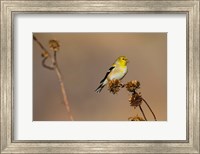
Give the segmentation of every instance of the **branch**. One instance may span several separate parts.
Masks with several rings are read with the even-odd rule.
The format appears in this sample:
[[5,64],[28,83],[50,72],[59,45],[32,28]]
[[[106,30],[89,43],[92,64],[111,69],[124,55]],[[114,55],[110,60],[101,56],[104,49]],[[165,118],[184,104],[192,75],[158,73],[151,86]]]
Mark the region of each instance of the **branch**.
[[108,89],[111,93],[115,94],[119,92],[120,90],[120,88],[122,88],[126,87],[127,91],[131,92],[132,94],[130,98],[129,99],[130,105],[134,107],[135,108],[139,106],[140,109],[143,115],[145,120],[147,121],[147,119],[143,110],[141,106],[142,102],[143,101],[144,101],[153,115],[155,120],[156,121],[157,121],[156,117],[154,113],[148,104],[143,98],[140,92],[139,93],[135,90],[138,90],[140,87],[140,82],[136,80],[131,80],[133,81],[128,82],[125,84],[121,83],[121,81],[117,79],[112,79],[114,80],[110,80],[108,84]]
[[[33,34],[33,38],[41,48],[43,51],[44,59],[42,61],[42,66],[43,66],[48,69],[53,70],[55,70],[56,73],[60,84],[61,90],[62,93],[65,106],[66,109],[69,115],[69,119],[72,120],[74,120],[73,116],[72,116],[70,108],[69,103],[66,92],[64,85],[64,84],[61,73],[59,67],[57,63],[56,54],[58,50],[54,51],[54,57],[52,57],[50,53],[46,49]],[[54,67],[49,66],[45,63],[48,57],[49,58],[50,58],[52,63]],[[56,40],[51,40],[49,41],[55,43],[54,41]],[[59,45],[57,41],[56,44],[58,44]],[[58,47],[57,49],[59,49]]]
[[45,57],[42,61],[42,66],[50,70],[54,70],[54,67],[49,66],[45,64],[45,63],[48,58],[49,57]]
[[73,122],[74,119],[71,113],[70,107],[68,102],[69,102],[67,97],[65,88],[61,73],[57,62],[56,56],[56,52],[54,52],[54,62],[53,63],[55,67],[56,74],[57,74],[61,89],[63,96],[64,101],[66,110],[68,111],[70,120],[72,120]]
[[142,113],[145,120],[146,122],[147,120],[147,119],[141,106],[140,104],[139,107]]
[[46,48],[40,43],[34,35],[33,36],[34,42],[35,40],[44,52],[47,52]]
[[156,117],[153,111],[146,101],[146,100],[142,98],[142,99],[145,103],[151,112],[153,116],[155,121],[157,121]]

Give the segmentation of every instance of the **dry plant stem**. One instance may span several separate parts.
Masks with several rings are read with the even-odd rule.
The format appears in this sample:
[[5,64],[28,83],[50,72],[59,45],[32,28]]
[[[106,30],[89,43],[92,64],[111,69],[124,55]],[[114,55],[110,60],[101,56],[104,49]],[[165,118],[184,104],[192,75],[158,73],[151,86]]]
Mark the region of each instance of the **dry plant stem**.
[[47,51],[45,47],[40,43],[34,35],[33,34],[33,38],[38,44],[45,53]]
[[121,83],[120,85],[122,87],[120,88],[124,88],[126,84]]
[[57,61],[54,62],[55,66],[55,70],[58,77],[61,89],[63,96],[64,101],[66,110],[68,111],[70,120],[74,121],[72,120],[74,120],[72,115],[71,112],[68,101],[65,88],[64,85],[61,73],[59,68],[57,64]]
[[54,70],[54,67],[52,67],[45,64],[47,63],[45,63],[48,58],[46,56],[42,61],[42,66],[48,69],[53,70]]
[[58,52],[54,52],[54,65],[58,65],[57,62],[57,55],[56,57],[57,53]]
[[65,106],[66,109],[69,115],[70,120],[74,120],[73,116],[72,116],[68,101],[67,94],[66,96],[66,91],[64,86],[64,82],[63,82],[61,73],[57,64],[56,56],[56,52],[54,50],[54,58],[52,58],[48,51],[45,48],[37,39],[34,35],[33,38],[38,44],[44,52],[48,52],[49,58],[50,58],[52,63],[55,66],[53,67],[47,66],[45,63],[48,57],[45,57],[42,62],[42,65],[46,68],[51,70],[55,70],[56,74],[57,74],[61,89],[62,93]]
[[157,121],[156,117],[153,111],[146,101],[146,100],[142,98],[142,99],[145,103],[151,112],[153,116],[155,121]]
[[57,61],[56,54],[58,52],[54,51],[54,58],[51,57],[51,60],[54,66],[54,69],[56,73],[60,84],[61,90],[62,93],[65,106],[66,109],[69,115],[69,118],[72,122],[74,119],[71,113],[70,107],[68,101],[69,103],[67,96],[64,84],[62,77]]
[[142,113],[145,120],[146,122],[147,120],[147,119],[141,106],[140,104],[139,107]]

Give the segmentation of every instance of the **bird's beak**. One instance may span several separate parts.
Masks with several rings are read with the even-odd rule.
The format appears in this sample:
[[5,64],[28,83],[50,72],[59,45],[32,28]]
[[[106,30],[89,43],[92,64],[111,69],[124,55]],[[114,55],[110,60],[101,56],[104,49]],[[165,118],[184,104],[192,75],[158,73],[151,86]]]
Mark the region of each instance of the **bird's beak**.
[[129,61],[126,57],[126,62],[129,63]]

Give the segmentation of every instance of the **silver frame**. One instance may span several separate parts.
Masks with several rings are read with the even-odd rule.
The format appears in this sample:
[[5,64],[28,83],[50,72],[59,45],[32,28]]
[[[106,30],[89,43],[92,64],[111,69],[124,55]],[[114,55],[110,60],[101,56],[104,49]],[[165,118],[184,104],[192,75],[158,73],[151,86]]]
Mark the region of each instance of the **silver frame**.
[[[82,1],[70,1],[50,0],[48,1],[44,0],[40,1],[30,0],[1,0],[1,50],[0,54],[1,58],[1,72],[0,76],[1,82],[1,98],[0,96],[1,104],[1,153],[200,153],[199,145],[200,141],[199,136],[200,129],[199,124],[199,69],[199,13],[199,0],[186,0],[182,1],[176,0],[168,0],[170,1],[162,0],[158,1],[152,0],[139,1],[135,0],[121,1],[88,1],[90,0]],[[183,13],[187,15],[187,84],[187,130],[187,139],[184,141],[118,141],[42,141],[15,141],[13,138],[13,102],[14,104],[13,91],[14,82],[13,75],[13,38],[14,40],[13,31],[13,18],[16,13],[169,13],[174,14]]]

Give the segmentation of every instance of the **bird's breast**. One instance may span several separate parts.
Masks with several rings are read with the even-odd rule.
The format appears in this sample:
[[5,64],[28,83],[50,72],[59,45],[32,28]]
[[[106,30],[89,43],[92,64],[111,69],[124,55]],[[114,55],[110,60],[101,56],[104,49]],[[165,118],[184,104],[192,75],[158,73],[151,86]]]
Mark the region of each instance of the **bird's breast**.
[[125,76],[128,70],[127,67],[119,67],[121,68],[116,68],[113,70],[112,71],[109,75],[108,78],[109,80],[118,79],[120,80],[121,79]]

